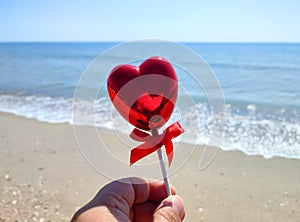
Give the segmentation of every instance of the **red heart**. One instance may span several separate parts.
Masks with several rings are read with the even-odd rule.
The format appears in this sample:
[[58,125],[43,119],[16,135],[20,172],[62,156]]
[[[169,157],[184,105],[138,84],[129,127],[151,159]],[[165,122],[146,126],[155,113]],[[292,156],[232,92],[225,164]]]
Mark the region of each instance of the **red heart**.
[[136,127],[144,130],[157,129],[166,123],[172,114],[176,102],[178,91],[178,82],[175,70],[167,60],[159,56],[155,56],[146,60],[138,66],[134,66],[129,64],[119,65],[112,70],[108,78],[107,84],[109,96],[118,112],[129,122]]

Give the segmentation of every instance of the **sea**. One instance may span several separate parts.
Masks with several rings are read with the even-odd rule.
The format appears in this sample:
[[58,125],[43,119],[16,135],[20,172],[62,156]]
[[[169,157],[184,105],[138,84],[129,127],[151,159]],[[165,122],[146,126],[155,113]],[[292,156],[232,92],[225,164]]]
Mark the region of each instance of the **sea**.
[[[224,133],[221,149],[226,150],[238,150],[250,155],[260,155],[266,158],[270,158],[278,156],[286,158],[300,159],[300,44],[292,43],[179,43],[192,50],[203,58],[210,67],[220,86],[225,99],[226,113],[226,123],[222,125]],[[0,111],[55,124],[60,123],[76,124],[73,119],[73,99],[76,88],[83,74],[91,62],[99,55],[122,43],[118,42],[68,43],[0,43]],[[205,144],[209,135],[211,114],[209,104],[202,89],[185,80],[185,88],[188,94],[192,97],[197,109],[199,124],[195,124],[195,113],[186,110],[181,113],[189,124],[185,127],[199,136],[198,144]],[[88,125],[113,130],[111,115],[111,101],[105,96],[94,101],[97,112],[93,113],[96,117],[97,122],[81,122],[80,125]],[[178,72],[179,86],[181,80],[184,80],[183,72]],[[88,112],[82,102],[81,112],[83,116]],[[185,138],[187,143],[194,143],[193,139]],[[182,99],[179,94],[178,100]],[[4,127],[0,122],[0,127]],[[106,58],[111,60],[115,58]]]

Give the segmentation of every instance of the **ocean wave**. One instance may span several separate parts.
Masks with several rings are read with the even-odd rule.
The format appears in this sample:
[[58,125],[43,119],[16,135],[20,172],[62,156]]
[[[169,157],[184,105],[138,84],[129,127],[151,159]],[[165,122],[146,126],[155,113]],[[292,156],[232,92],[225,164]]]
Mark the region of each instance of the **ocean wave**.
[[272,70],[291,71],[298,71],[300,70],[300,66],[293,64],[281,64],[275,63],[277,64],[267,63],[260,64],[258,63],[239,63],[235,62],[231,63],[227,62],[211,62],[210,65],[211,67],[216,68],[229,68],[239,70],[251,70],[255,71],[264,70]]
[[20,94],[2,94],[0,97],[0,111],[3,112],[12,113],[19,116],[23,116],[23,117],[36,119],[40,121],[52,123],[72,123],[72,104],[73,100],[70,98],[58,97],[54,98],[49,96],[37,96],[33,95],[31,96],[27,96]]
[[[299,111],[295,110],[287,112],[283,109],[275,111],[272,113],[265,113],[253,104],[247,104],[242,111],[241,107],[237,108],[231,105],[227,105],[226,122],[221,130],[225,130],[221,148],[224,150],[239,150],[249,155],[260,155],[269,158],[277,156],[300,159],[300,128]],[[10,113],[28,118],[33,118],[43,122],[56,123],[63,123],[92,126],[114,130],[118,124],[118,130],[128,133],[130,132],[128,125],[113,108],[109,98],[100,98],[93,101],[82,100],[73,105],[73,98],[42,96],[28,96],[20,94],[8,94],[2,93],[0,96],[0,111]],[[212,129],[215,129],[217,122],[211,118],[210,108],[208,104],[199,102],[196,107],[197,112],[191,111],[189,106],[185,110],[181,110],[181,115],[176,108],[170,121],[179,121],[185,124],[186,136],[181,137],[183,142],[190,143],[207,144],[210,137]],[[73,113],[74,107],[80,115],[79,121],[74,122]],[[93,107],[93,109],[88,109],[88,107]],[[197,142],[194,138],[198,138]]]
[[229,109],[229,113],[225,129],[223,143],[223,149],[228,150],[237,149],[235,150],[240,150],[249,155],[261,155],[268,159],[277,156],[300,159],[300,120],[296,117],[300,114],[294,112],[290,115],[281,110],[275,114],[265,113],[258,111],[257,110],[255,105],[247,105],[248,112],[246,115],[241,112],[239,113],[235,110]]

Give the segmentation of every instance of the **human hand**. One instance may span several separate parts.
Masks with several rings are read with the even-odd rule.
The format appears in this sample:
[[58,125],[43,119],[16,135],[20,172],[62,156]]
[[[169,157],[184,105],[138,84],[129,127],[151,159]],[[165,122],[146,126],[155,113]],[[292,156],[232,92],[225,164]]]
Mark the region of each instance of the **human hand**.
[[110,221],[119,221],[123,222],[128,221],[135,221],[142,222],[146,221],[177,222],[181,222],[184,218],[185,214],[183,201],[179,196],[175,195],[175,188],[171,188],[173,195],[168,197],[166,192],[164,183],[160,181],[156,181],[143,178],[133,177],[135,178],[127,178],[114,181],[103,187],[91,201],[78,211],[77,211],[73,217],[72,222],[87,222]]

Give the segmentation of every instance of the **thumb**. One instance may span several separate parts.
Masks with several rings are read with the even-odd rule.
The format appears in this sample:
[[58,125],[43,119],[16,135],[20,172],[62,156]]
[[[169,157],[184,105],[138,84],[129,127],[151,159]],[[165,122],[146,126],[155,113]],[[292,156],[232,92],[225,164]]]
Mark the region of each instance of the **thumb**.
[[185,214],[183,201],[180,196],[176,195],[172,195],[163,200],[162,202],[156,209],[153,216],[153,221],[158,222],[181,222],[184,218]]

